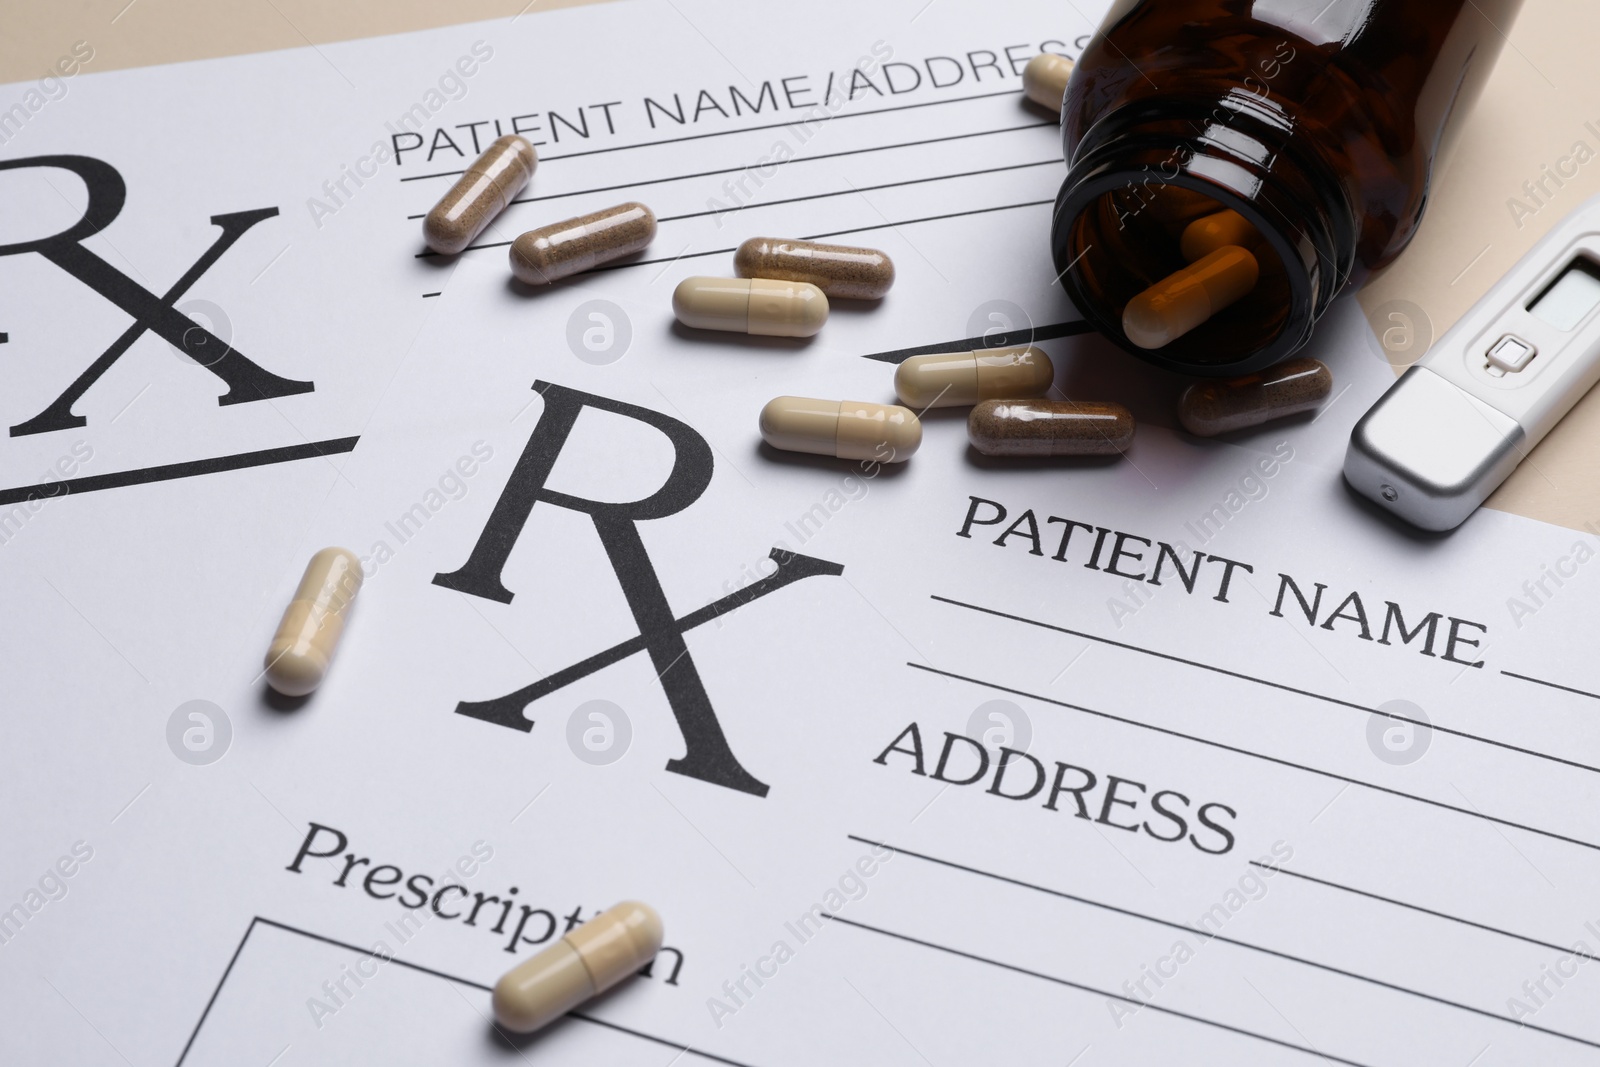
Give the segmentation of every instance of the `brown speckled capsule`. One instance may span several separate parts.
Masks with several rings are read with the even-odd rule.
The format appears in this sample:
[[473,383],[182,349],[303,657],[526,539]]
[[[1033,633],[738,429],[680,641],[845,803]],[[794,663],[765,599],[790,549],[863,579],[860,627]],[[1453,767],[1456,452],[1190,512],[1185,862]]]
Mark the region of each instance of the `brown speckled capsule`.
[[979,452],[991,456],[1053,456],[1121,454],[1131,443],[1136,425],[1128,409],[1116,403],[1028,400],[987,400],[973,407],[968,420],[969,441]]
[[442,254],[455,254],[466,248],[527,184],[537,166],[537,156],[532,144],[520,136],[506,135],[495,140],[473,163],[425,217],[423,227],[425,241],[433,250]]
[[512,272],[518,280],[531,285],[544,285],[645,249],[656,233],[656,220],[649,208],[639,203],[631,202],[523,233],[512,244],[509,255]]
[[1179,399],[1178,418],[1183,427],[1195,435],[1209,437],[1318,408],[1331,394],[1333,382],[1330,370],[1318,360],[1301,357],[1282,362],[1261,372],[1225,381],[1196,383],[1188,387]]
[[760,278],[811,283],[830,298],[879,299],[891,289],[895,276],[894,264],[886,254],[873,249],[769,238],[752,238],[742,243],[735,253],[735,274],[742,278]]

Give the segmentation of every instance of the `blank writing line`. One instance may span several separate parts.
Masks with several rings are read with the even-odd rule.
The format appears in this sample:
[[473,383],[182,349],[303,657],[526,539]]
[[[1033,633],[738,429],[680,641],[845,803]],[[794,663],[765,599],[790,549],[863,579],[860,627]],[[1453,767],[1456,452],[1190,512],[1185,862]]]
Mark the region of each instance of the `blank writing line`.
[[1325,1061],[1344,1064],[1348,1067],[1368,1067],[1358,1061],[1343,1058],[1225,1023],[1153,1003],[1141,1002],[1122,994],[1061,978],[921,939],[834,915],[830,919],[841,924],[1034,978],[1108,999],[1143,1007],[1161,1014],[1179,1018],[1317,1057]]
[[1518,679],[1560,690],[1594,699],[1600,699],[1600,695],[1564,685],[1504,670],[1500,670],[1501,674]]
[[[788,166],[867,153],[989,136],[1054,125],[1047,122],[971,132],[800,157],[780,162],[772,162],[771,166]],[[634,189],[642,186],[653,185],[740,172],[769,165],[758,161],[733,167],[673,176],[645,179],[620,184],[514,199],[509,205],[532,203],[602,192]],[[408,220],[422,219],[425,212],[407,216]]]
[[1302,880],[1393,905],[1453,922],[1585,959],[1594,960],[1600,958],[1579,950],[1540,940],[1432,909],[1308,875],[1279,866],[1274,866],[1251,859],[1250,864],[1270,873],[1281,873]]
[[[552,161],[705,139],[806,124],[801,117],[789,121],[703,133],[570,153],[540,156],[540,164]],[[1020,94],[1022,90],[1006,90],[986,94],[909,104],[829,116],[827,122],[934,106],[939,106]],[[461,175],[465,170],[459,169],[405,177],[399,181],[406,182]],[[1036,125],[1054,125],[1054,123],[1041,123]]]
[[1004,348],[1029,344],[1037,341],[1055,339],[1092,332],[1093,328],[1086,320],[1076,320],[1068,322],[1021,328],[1003,333],[983,335],[864,355],[867,359],[897,364],[917,355],[967,352],[980,348]]
[[1199,744],[1398,797],[1593,850],[1600,851],[1600,845],[1491,815],[1317,768],[1240,747],[1043,696],[997,683],[971,677],[909,661],[912,668],[1023,697],[1142,729],[1194,742]]
[[1328,972],[1516,1026],[1520,1026],[1597,1048],[1600,1044],[1564,1033],[1533,1025],[1490,1011],[1295,955],[1199,929],[1187,924],[1108,904],[989,871],[906,849],[888,843],[848,834],[850,840],[891,849],[896,854],[902,854],[931,863],[1158,925],[1191,933],[1210,941],[1216,941]]
[[1370,708],[1348,701],[1174,655],[1143,648],[1092,634],[939,596],[933,595],[932,600],[1058,632],[1191,666],[1333,704],[1419,726],[1438,733],[1462,738],[1590,772],[1600,774],[1600,768],[1547,753],[1522,747],[1506,742]]

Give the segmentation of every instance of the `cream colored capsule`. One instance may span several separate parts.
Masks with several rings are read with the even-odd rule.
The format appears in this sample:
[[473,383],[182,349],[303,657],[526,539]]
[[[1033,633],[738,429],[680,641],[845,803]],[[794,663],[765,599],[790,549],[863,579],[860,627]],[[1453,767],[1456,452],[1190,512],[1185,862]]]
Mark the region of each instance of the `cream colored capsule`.
[[881,462],[904,462],[920,447],[922,434],[920,421],[913,412],[903,407],[857,402],[782,396],[770,401],[761,412],[759,423],[761,436],[772,448],[856,460],[875,460]]
[[869,248],[823,244],[809,241],[758,237],[745,240],[735,252],[735,274],[742,278],[762,278],[809,283],[819,287],[827,297],[870,300],[882,298],[892,286],[895,276],[895,266],[885,253]]
[[1186,261],[1195,262],[1226,246],[1233,245],[1244,247],[1253,246],[1259,241],[1259,233],[1251,223],[1236,211],[1227,209],[1195,220],[1186,227],[1180,239],[1180,250]]
[[1192,434],[1208,437],[1318,408],[1331,394],[1333,382],[1330,370],[1318,360],[1299,356],[1259,372],[1230,380],[1201,382],[1189,386],[1180,397],[1178,408],[1179,422]]
[[897,369],[894,380],[895,391],[901,402],[917,410],[933,407],[966,406],[991,398],[1018,398],[1044,395],[1054,381],[1054,367],[1047,354],[1032,346],[914,356],[902,362]]
[[782,337],[808,337],[817,333],[827,319],[829,308],[827,297],[814,284],[763,279],[691,277],[680,283],[673,293],[673,309],[678,320],[688,327]]
[[540,1029],[581,1004],[639,971],[652,960],[662,946],[663,930],[659,915],[646,904],[627,900],[599,914],[502,976],[493,988],[492,1005],[497,1023],[509,1030],[523,1034]]
[[1067,85],[1074,68],[1074,61],[1067,57],[1053,53],[1041,53],[1031,59],[1025,67],[1022,76],[1024,93],[1030,100],[1052,111],[1060,112]]
[[1159,349],[1194,329],[1250,292],[1258,281],[1259,269],[1255,257],[1246,249],[1236,246],[1226,246],[1162,280],[1136,296],[1125,307],[1122,326],[1129,341],[1144,349]]
[[345,613],[362,585],[363,572],[358,557],[347,549],[332,547],[317,552],[308,564],[294,596],[285,611],[265,659],[265,678],[271,687],[285,696],[298,697],[312,693],[323,681],[343,631]]
[[987,400],[974,407],[968,417],[969,442],[980,452],[989,456],[1024,457],[1121,454],[1131,442],[1136,428],[1132,414],[1118,403],[1031,400]]
[[527,184],[537,166],[537,155],[531,143],[518,135],[506,135],[495,140],[468,168],[425,217],[423,226],[424,238],[429,247],[442,254],[454,254],[464,250]]
[[656,234],[656,220],[649,208],[640,203],[630,202],[523,233],[511,245],[509,256],[512,273],[518,280],[531,285],[544,285],[645,249]]

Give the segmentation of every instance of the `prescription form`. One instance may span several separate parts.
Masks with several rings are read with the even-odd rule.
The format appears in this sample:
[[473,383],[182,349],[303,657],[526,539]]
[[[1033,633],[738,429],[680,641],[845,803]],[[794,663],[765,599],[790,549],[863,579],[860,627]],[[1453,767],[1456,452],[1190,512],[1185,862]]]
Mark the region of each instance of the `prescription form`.
[[[1171,428],[1178,385],[1084,333],[1054,287],[1043,236],[1061,165],[1051,120],[1020,103],[1014,66],[1042,46],[1073,52],[1100,12],[1066,26],[1008,4],[974,17],[935,5],[869,17],[841,5],[749,38],[715,5],[643,3],[77,81],[5,147],[5,160],[64,153],[110,158],[130,192],[119,218],[85,245],[172,306],[267,372],[317,388],[213,409],[227,380],[151,328],[81,393],[84,425],[11,436],[7,487],[64,480],[4,541],[7,801],[0,980],[14,1013],[0,1040],[7,1062],[906,1063],[1583,1063],[1600,1054],[1593,955],[1600,950],[1593,665],[1577,649],[1594,624],[1593,537],[1485,511],[1448,539],[1414,539],[1363,510],[1336,473],[1350,425],[1391,379],[1352,307],[1330,316],[1315,347],[1340,382],[1323,414],[1208,443]],[[927,412],[922,452],[897,469],[782,455],[758,444],[755,412],[779,393],[885,401],[899,359],[1021,335],[1051,352],[1061,395],[1127,402],[1141,430],[1122,461],[994,463],[967,450],[961,412]],[[683,276],[727,272],[733,246],[755,234],[855,240],[890,252],[900,281],[878,308],[843,303],[811,343],[694,334],[671,323],[669,292]],[[664,915],[667,947],[643,976],[535,1039],[506,1039],[489,1028],[487,987],[570,925],[626,897],[647,900]],[[0,258],[25,300],[8,301],[8,426],[44,413],[136,313],[32,252]],[[333,542],[362,555],[369,576],[329,681],[303,704],[265,694],[258,659],[310,552]],[[523,200],[453,266],[423,253],[417,221],[465,163],[439,140],[481,136],[519,117],[554,137]],[[629,198],[652,204],[663,224],[638,260],[533,293],[507,281],[504,244],[520,230]],[[289,153],[237,155],[348,79],[360,105],[336,108]],[[389,138],[406,151],[336,203],[322,187]],[[469,88],[436,108],[410,73],[438,69]],[[169,293],[212,241],[250,223],[181,294]],[[416,102],[428,113],[419,144],[385,128]],[[280,215],[213,224],[208,215],[276,206]],[[817,118],[830,79],[854,98]],[[552,57],[550,41],[598,42]]]

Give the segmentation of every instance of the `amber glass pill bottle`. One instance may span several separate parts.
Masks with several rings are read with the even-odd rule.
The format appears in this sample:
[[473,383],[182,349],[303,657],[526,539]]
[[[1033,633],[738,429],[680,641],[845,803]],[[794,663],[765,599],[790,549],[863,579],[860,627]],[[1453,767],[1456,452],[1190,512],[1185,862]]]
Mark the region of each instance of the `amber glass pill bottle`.
[[[1261,369],[1299,350],[1339,292],[1358,286],[1406,247],[1420,222],[1440,157],[1489,73],[1522,0],[1148,0],[1118,0],[1077,64],[1062,109],[1062,135],[1069,172],[1056,203],[1052,232],[1053,256],[1069,295],[1095,327],[1145,360],[1188,374],[1230,376]],[[1190,331],[1154,349],[1135,344],[1123,333],[1123,312],[1129,300],[1189,265],[1180,247],[1186,225],[1225,208],[1237,212],[1258,231],[1259,278],[1251,291]]]

